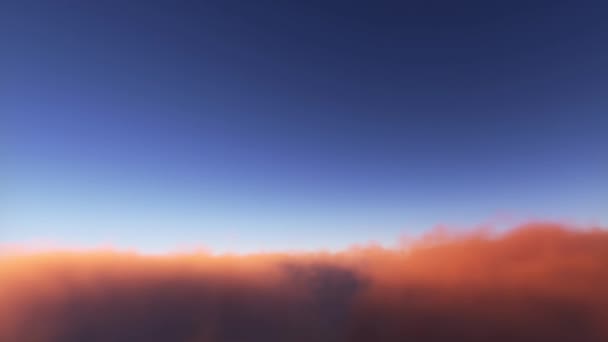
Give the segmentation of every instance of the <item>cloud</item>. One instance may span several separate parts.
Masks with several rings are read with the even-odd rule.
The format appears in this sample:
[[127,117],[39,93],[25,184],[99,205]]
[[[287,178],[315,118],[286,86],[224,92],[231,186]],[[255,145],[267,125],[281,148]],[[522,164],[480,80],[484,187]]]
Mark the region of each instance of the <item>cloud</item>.
[[194,342],[235,341],[496,341],[608,341],[608,231],[550,223],[531,223],[500,234],[482,231],[465,235],[440,233],[395,250],[373,247],[355,248],[340,253],[280,254],[263,254],[244,256],[213,256],[205,254],[183,254],[168,256],[147,256],[109,251],[87,252],[62,251],[31,253],[4,253],[0,257],[0,341],[48,342],[99,341],[177,341]]

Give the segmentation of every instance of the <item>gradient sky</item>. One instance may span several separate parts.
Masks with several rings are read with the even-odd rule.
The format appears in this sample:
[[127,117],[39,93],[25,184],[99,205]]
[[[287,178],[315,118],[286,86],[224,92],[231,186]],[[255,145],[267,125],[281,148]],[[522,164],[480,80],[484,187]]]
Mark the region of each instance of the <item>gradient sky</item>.
[[0,243],[43,241],[82,246],[105,244],[160,252],[180,246],[205,245],[215,251],[236,251],[335,248],[372,240],[388,244],[403,233],[416,234],[439,223],[470,225],[501,216],[608,223],[608,4],[604,1],[284,1],[1,1],[0,8],[2,27],[0,62],[0,181]]

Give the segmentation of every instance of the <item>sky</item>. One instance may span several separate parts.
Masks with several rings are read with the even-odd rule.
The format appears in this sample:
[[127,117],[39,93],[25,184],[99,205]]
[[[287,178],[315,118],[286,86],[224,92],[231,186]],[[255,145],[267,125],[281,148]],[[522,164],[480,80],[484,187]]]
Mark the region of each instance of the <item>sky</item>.
[[360,242],[394,243],[402,235],[418,234],[436,225],[468,226],[490,221],[534,219],[608,223],[608,20],[608,5],[603,1],[284,1],[23,1],[0,1],[1,36],[0,75],[0,244],[49,243],[71,246],[109,245],[152,252],[201,247],[221,252],[338,249]]

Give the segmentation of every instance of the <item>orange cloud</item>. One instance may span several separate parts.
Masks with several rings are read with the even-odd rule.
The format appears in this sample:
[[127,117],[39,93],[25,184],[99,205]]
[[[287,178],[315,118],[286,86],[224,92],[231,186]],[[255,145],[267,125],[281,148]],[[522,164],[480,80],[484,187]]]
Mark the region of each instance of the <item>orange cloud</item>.
[[373,247],[352,249],[341,253],[279,254],[264,254],[245,256],[213,256],[205,254],[179,254],[167,256],[151,256],[107,251],[91,252],[4,253],[0,258],[0,341],[30,342],[113,341],[183,341],[187,342],[240,341],[493,341],[608,341],[608,231],[591,227],[585,228],[546,223],[535,223],[517,227],[504,234],[481,232],[464,235],[439,234],[396,250]]

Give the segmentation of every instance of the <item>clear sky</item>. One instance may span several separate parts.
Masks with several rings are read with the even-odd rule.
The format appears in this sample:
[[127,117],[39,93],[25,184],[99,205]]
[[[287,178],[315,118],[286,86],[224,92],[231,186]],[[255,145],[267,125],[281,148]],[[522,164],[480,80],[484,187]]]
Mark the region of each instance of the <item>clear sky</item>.
[[388,244],[402,234],[416,234],[439,223],[462,225],[478,223],[501,215],[608,223],[608,3],[601,1],[143,1],[2,1],[1,5],[0,112],[0,243],[47,241],[76,246],[107,244],[159,252],[179,246],[205,245],[216,251],[236,251],[335,248],[372,240]]

